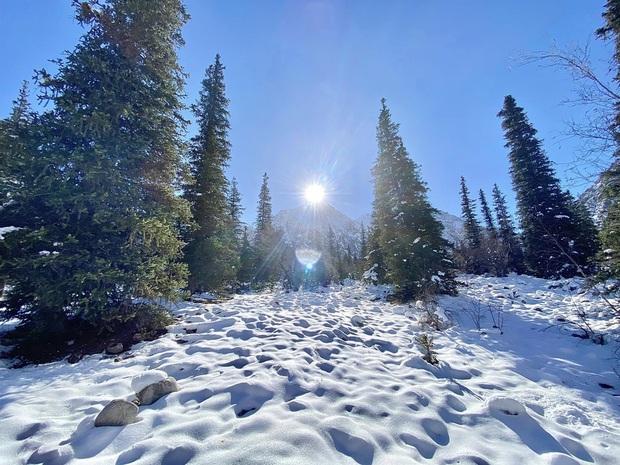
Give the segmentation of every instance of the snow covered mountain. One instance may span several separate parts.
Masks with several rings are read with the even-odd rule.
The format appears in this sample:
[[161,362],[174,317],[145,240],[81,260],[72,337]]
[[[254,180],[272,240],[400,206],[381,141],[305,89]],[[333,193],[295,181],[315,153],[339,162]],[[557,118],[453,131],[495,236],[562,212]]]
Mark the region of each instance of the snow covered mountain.
[[[372,223],[370,214],[363,215],[355,221],[328,203],[317,207],[301,207],[290,209],[282,210],[274,216],[274,225],[284,231],[285,238],[294,244],[311,242],[325,238],[331,229],[334,233],[337,243],[343,247],[351,246],[353,251],[357,247],[362,223],[366,228]],[[439,211],[438,218],[444,226],[444,237],[453,242],[458,241],[463,235],[463,223],[460,218],[447,212]]]
[[597,226],[601,226],[602,223],[607,214],[609,203],[603,196],[604,183],[600,176],[595,182],[578,197],[578,201],[585,205],[590,212]]
[[292,209],[282,210],[273,217],[274,225],[283,231],[286,239],[294,244],[309,244],[324,241],[331,229],[338,245],[345,248],[349,245],[354,252],[357,247],[361,230],[361,223],[353,220],[329,204],[326,204],[314,207],[308,207],[304,206]]

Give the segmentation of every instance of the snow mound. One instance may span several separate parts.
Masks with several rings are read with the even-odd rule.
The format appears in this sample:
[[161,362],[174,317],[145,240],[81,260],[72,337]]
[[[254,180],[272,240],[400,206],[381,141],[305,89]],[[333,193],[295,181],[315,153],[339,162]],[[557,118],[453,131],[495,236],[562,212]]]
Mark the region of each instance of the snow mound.
[[[574,303],[598,313],[604,311],[598,296],[579,293],[577,281],[554,282],[518,276],[503,278],[462,277],[467,283],[459,297],[440,297],[437,311],[455,322],[443,331],[433,331],[423,323],[426,310],[415,305],[394,305],[377,298],[382,289],[354,284],[313,292],[277,292],[238,296],[218,304],[188,303],[174,307],[177,321],[162,338],[134,346],[129,357],[119,361],[100,355],[89,356],[73,366],[64,361],[12,370],[0,368],[0,462],[57,465],[188,465],[205,463],[227,465],[413,465],[424,463],[436,465],[559,465],[616,464],[620,449],[620,411],[617,394],[620,383],[613,371],[613,345],[600,346],[571,335],[570,322],[548,329]],[[169,375],[177,379],[180,389],[139,410],[139,421],[124,427],[94,427],[94,418],[111,399],[129,398],[135,390]],[[421,331],[431,334],[439,365],[424,362],[415,340]],[[471,322],[472,309],[483,309],[479,329]],[[503,312],[503,334],[493,329],[499,309]]]
[[525,414],[525,409],[523,405],[514,399],[505,397],[498,396],[487,399],[487,407],[489,411],[492,415],[499,414],[509,415],[516,416]]

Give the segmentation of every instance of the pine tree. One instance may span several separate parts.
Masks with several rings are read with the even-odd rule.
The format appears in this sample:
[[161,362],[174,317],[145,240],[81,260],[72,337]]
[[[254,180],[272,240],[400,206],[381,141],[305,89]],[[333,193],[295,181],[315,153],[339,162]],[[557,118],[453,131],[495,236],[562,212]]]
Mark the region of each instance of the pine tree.
[[[31,109],[28,92],[28,83],[24,81],[19,91],[18,97],[14,100],[11,112],[8,118],[0,121],[0,206],[10,201],[12,195],[19,187],[19,174],[25,170],[27,164],[32,161],[29,157],[33,152],[28,146],[35,116]],[[4,221],[0,218],[0,222],[5,222],[9,219],[5,217]],[[10,224],[0,224],[0,226],[10,226]]]
[[[600,235],[602,251],[599,256],[600,268],[600,279],[615,278],[620,278],[620,101],[614,101],[615,116],[612,126],[616,146],[611,166],[602,174],[605,185],[603,193],[609,205],[607,215],[603,222]],[[615,81],[620,84],[620,0],[608,0],[603,16],[605,20],[605,25],[597,30],[597,37],[604,39],[612,39],[614,44]]]
[[207,69],[198,101],[192,108],[197,120],[198,133],[192,140],[190,154],[191,169],[194,182],[186,189],[186,197],[190,202],[196,227],[191,235],[186,250],[186,260],[189,266],[189,287],[191,291],[217,290],[232,280],[236,274],[236,263],[237,259],[235,231],[232,222],[228,193],[228,182],[224,172],[230,158],[228,99],[225,94],[224,67],[218,54],[215,58],[215,62]]
[[[17,98],[14,102],[9,117],[0,121],[0,227],[10,227],[17,224],[24,225],[28,220],[28,211],[16,208],[17,203],[20,202],[20,190],[31,182],[36,169],[41,168],[37,165],[33,155],[36,151],[35,124],[36,116],[32,111],[29,103],[27,82],[23,82]],[[2,261],[7,259],[9,250],[4,240],[0,238],[0,297],[3,293],[5,281],[3,274]],[[12,229],[4,230],[3,236],[11,235]]]
[[570,200],[562,190],[549,160],[542,148],[541,143],[536,137],[536,131],[529,121],[523,109],[517,105],[513,96],[507,96],[504,101],[504,106],[497,116],[501,118],[510,159],[512,180],[515,191],[522,235],[525,262],[530,272],[539,277],[573,276],[583,267],[587,266],[592,258],[591,239],[586,237],[588,231],[575,231],[577,223],[570,204]]
[[580,268],[579,273],[589,275],[595,271],[595,262],[593,259],[599,250],[601,245],[598,230],[587,207],[581,202],[574,198],[568,190],[564,194],[568,202],[568,206],[572,220],[571,227],[572,232],[571,236],[576,244],[580,244],[579,249],[573,248],[573,253],[572,258],[578,263]]
[[493,217],[485,196],[484,191],[480,188],[479,195],[480,205],[486,228],[488,232],[491,237],[495,237],[497,234],[497,230],[494,222]]
[[373,215],[373,232],[371,236],[382,256],[386,272],[384,279],[394,285],[395,296],[406,300],[430,292],[454,292],[454,287],[446,242],[442,237],[443,226],[434,217],[435,210],[430,206],[427,197],[427,189],[420,176],[417,164],[411,160],[398,133],[398,125],[392,121],[390,113],[383,98],[377,129],[378,157],[373,168],[374,188]]
[[271,196],[268,184],[269,178],[266,172],[264,173],[260,190],[257,211],[256,232],[257,242],[260,242],[264,237],[269,235],[273,231]]
[[20,317],[25,328],[38,335],[37,347],[45,352],[44,341],[66,333],[67,323],[87,324],[102,333],[155,307],[139,303],[159,298],[175,298],[185,283],[186,267],[179,261],[183,247],[175,225],[187,220],[189,211],[185,202],[176,195],[176,181],[180,165],[182,144],[180,139],[183,74],[177,62],[177,49],[182,43],[181,28],[188,17],[179,0],[161,0],[154,9],[148,0],[110,0],[106,2],[85,1],[77,4],[77,17],[87,30],[75,49],[57,62],[58,70],[54,77],[45,71],[37,73],[43,99],[52,108],[36,119],[36,166],[25,167],[14,201],[3,213],[22,221],[13,225],[21,228],[6,239],[7,257],[2,263],[2,274],[8,276],[10,287],[2,317]]
[[260,190],[257,211],[256,229],[254,241],[255,257],[255,281],[260,284],[265,284],[273,282],[276,278],[278,272],[279,262],[283,250],[281,246],[280,234],[273,228],[271,196],[268,183],[269,179],[267,173],[264,173]]
[[524,271],[523,257],[523,253],[519,239],[515,231],[513,223],[508,210],[505,198],[496,183],[492,192],[494,205],[498,226],[498,236],[505,251],[507,258],[507,271],[514,271],[520,273]]
[[239,266],[237,276],[238,281],[243,284],[251,283],[255,275],[255,265],[256,261],[255,256],[254,249],[248,238],[248,229],[246,225],[243,231],[241,240]]
[[243,222],[240,220],[244,210],[241,204],[241,195],[239,191],[237,182],[235,178],[233,178],[231,184],[228,201],[229,214],[233,232],[237,241],[241,240],[244,230]]
[[470,248],[477,249],[481,246],[481,228],[474,211],[475,203],[471,198],[464,177],[461,175],[460,182],[460,192],[461,198],[462,216],[464,223],[464,230],[466,239]]
[[368,246],[367,231],[363,221],[360,226],[359,254],[356,258],[356,275],[360,278],[365,270],[366,262],[368,254]]

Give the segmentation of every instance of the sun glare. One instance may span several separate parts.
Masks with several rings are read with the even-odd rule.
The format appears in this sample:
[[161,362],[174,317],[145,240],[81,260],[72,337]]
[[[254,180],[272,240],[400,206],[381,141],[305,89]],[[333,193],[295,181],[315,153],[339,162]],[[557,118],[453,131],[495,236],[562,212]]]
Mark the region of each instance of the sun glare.
[[310,204],[315,205],[319,204],[325,199],[326,193],[324,188],[322,185],[315,183],[309,185],[305,188],[304,195],[305,200]]

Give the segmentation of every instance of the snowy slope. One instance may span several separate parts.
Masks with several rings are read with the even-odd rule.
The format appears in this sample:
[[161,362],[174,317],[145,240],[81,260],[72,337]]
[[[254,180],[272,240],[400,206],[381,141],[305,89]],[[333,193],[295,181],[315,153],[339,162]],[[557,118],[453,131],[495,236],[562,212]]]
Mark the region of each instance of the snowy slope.
[[[440,366],[424,363],[413,338],[421,331],[423,311],[414,306],[389,304],[375,299],[373,291],[354,285],[319,293],[272,293],[238,296],[223,304],[183,304],[175,310],[179,320],[162,339],[139,344],[121,361],[95,354],[74,365],[60,362],[14,370],[0,369],[0,463],[9,465],[21,463],[127,465],[241,464],[246,465],[309,464],[352,465],[464,464],[473,465],[532,465],[617,464],[620,456],[620,380],[613,372],[613,345],[599,346],[571,336],[569,328],[548,327],[581,307],[597,312],[605,310],[597,298],[572,292],[570,283],[550,290],[550,282],[529,277],[469,278],[460,297],[442,297],[439,312],[454,317],[454,325],[434,334]],[[110,399],[132,397],[131,379],[151,369],[161,369],[178,380],[181,389],[140,410],[141,421],[125,427],[93,427],[94,417]],[[504,335],[492,329],[486,304],[504,311]],[[481,332],[475,329],[469,316],[478,306],[484,313]],[[599,383],[615,386],[604,390]]]

